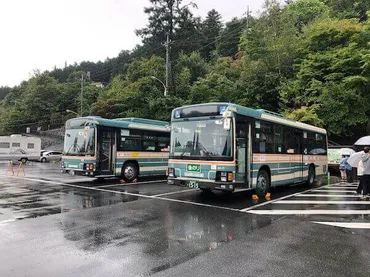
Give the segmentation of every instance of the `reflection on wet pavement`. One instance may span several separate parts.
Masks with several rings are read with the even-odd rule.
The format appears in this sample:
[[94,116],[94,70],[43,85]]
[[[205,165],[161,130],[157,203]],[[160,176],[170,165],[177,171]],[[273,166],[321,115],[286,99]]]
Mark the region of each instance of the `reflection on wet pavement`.
[[163,201],[149,200],[144,202],[140,201],[127,204],[120,204],[102,209],[96,209],[84,212],[83,218],[81,213],[67,213],[62,215],[60,226],[64,234],[64,238],[75,243],[78,248],[93,253],[114,248],[116,252],[127,253],[130,257],[130,262],[125,265],[125,269],[133,275],[146,276],[169,268],[193,258],[205,252],[214,250],[233,240],[240,240],[245,239],[248,233],[272,223],[272,217],[257,218],[257,216],[227,211],[214,212],[213,208],[200,207]]
[[0,221],[6,220],[10,218],[3,218],[2,219],[1,214],[4,209],[8,209],[8,217],[11,210],[12,217],[17,219],[30,218],[82,209],[111,205],[124,202],[137,200],[136,196],[125,195],[89,190],[77,189],[56,185],[44,184],[36,182],[19,180],[13,179],[11,183],[0,182]]

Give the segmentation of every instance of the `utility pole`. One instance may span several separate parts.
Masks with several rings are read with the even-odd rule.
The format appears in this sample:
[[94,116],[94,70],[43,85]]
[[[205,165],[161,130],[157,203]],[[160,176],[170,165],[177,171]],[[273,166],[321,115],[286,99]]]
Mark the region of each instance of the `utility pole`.
[[82,73],[81,78],[81,101],[80,114],[81,118],[83,115],[83,85],[84,77],[84,73]]
[[165,97],[167,94],[169,85],[170,67],[170,48],[169,46],[170,42],[169,35],[168,32],[166,36],[166,41],[165,45],[166,49],[166,72],[165,89]]

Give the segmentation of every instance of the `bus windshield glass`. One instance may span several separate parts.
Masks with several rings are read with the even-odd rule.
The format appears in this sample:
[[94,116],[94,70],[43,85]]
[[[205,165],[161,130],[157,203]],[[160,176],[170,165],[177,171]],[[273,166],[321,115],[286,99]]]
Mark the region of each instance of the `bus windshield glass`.
[[64,151],[63,151],[65,155],[95,155],[95,149],[94,145],[95,139],[95,129],[91,127],[83,127],[81,128],[67,129],[66,131],[64,143]]
[[172,138],[171,145],[171,152],[170,154],[172,158],[186,159],[191,158],[199,159],[228,160],[232,158],[232,128],[224,129],[222,120],[211,119],[211,120],[194,121],[174,122],[172,123],[171,138]]

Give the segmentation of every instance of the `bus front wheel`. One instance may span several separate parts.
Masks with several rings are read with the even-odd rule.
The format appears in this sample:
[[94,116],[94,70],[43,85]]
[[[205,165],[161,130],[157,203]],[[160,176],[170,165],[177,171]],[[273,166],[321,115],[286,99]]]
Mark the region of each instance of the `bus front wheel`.
[[261,170],[258,174],[256,188],[256,194],[259,196],[265,196],[269,190],[270,186],[270,182],[269,175],[265,170]]
[[131,182],[137,178],[138,174],[138,170],[137,166],[133,163],[129,162],[124,165],[122,169],[122,178],[127,182]]

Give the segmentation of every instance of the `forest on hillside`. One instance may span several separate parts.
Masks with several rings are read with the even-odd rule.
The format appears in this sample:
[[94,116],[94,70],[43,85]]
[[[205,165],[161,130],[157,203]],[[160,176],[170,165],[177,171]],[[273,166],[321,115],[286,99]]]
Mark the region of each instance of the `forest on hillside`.
[[[181,0],[149,0],[144,12],[148,19],[147,25],[135,33],[142,39],[142,43],[131,50],[122,50],[117,57],[98,62],[83,62],[44,72],[35,71],[32,77],[16,87],[0,87],[0,134],[23,132],[26,127],[37,128],[59,127],[68,119],[75,116],[65,110],[80,111],[81,78],[83,74],[83,115],[97,115],[108,118],[129,117],[138,117],[169,120],[172,109],[181,105],[218,101],[224,101],[278,112],[290,118],[326,128],[330,139],[344,143],[352,143],[354,139],[370,133],[370,1],[354,0],[302,0],[280,3],[275,0],[267,0],[261,12],[256,16],[246,15],[224,23],[218,11],[212,9],[204,19],[193,15],[197,4],[184,5]],[[167,33],[170,40],[170,73],[168,96],[164,96],[162,84],[150,76],[154,76],[164,82],[166,67],[166,50],[164,46]]]

